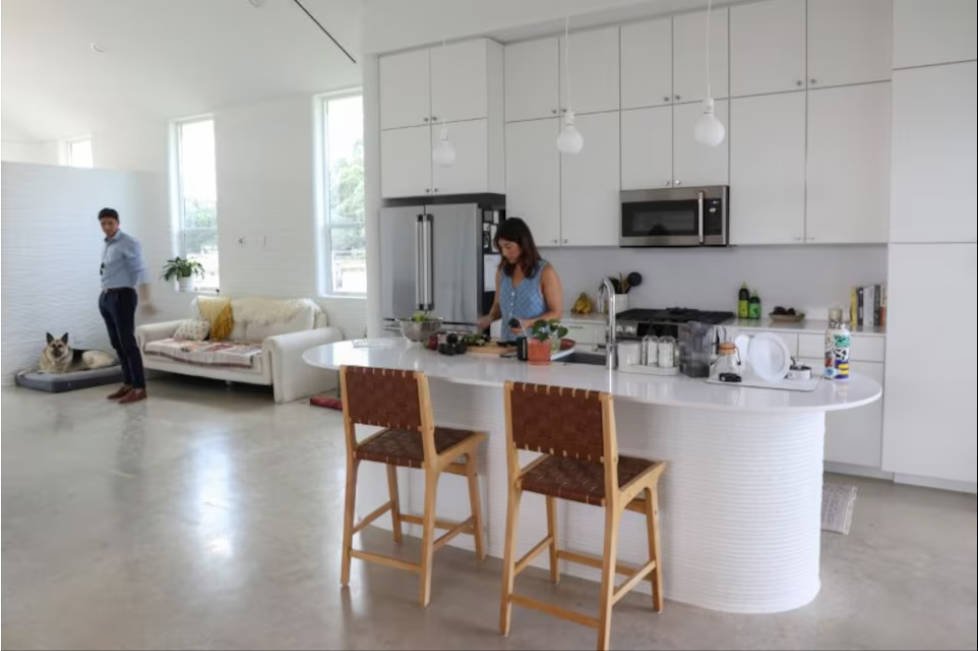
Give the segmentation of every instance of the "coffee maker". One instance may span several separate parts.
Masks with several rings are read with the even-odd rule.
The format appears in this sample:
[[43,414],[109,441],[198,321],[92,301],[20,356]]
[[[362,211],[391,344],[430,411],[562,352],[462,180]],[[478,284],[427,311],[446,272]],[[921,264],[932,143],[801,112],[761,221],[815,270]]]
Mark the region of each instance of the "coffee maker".
[[681,372],[690,377],[709,377],[710,367],[715,355],[714,327],[710,324],[694,321],[678,324],[678,340],[680,361],[679,366]]

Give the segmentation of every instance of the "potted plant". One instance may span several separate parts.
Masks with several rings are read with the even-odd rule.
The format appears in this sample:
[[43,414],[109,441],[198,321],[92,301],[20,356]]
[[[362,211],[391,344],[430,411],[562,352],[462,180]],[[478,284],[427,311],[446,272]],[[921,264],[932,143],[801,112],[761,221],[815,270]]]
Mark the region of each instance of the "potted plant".
[[552,352],[559,349],[561,339],[568,333],[567,328],[561,325],[558,319],[545,320],[539,319],[532,324],[527,342],[527,358],[530,363],[537,363],[544,364],[549,363]]
[[190,291],[192,288],[192,279],[194,275],[202,278],[204,275],[204,267],[200,262],[184,258],[178,256],[166,261],[163,266],[163,279],[168,281],[176,278],[178,285],[178,291]]

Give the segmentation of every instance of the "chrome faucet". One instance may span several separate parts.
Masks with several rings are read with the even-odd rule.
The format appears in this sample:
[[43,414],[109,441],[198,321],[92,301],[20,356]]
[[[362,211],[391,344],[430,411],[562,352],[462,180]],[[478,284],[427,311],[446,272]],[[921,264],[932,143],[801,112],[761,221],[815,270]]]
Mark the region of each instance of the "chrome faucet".
[[605,295],[607,298],[606,321],[606,366],[608,370],[614,370],[618,367],[617,351],[615,290],[609,278],[605,277],[602,282]]

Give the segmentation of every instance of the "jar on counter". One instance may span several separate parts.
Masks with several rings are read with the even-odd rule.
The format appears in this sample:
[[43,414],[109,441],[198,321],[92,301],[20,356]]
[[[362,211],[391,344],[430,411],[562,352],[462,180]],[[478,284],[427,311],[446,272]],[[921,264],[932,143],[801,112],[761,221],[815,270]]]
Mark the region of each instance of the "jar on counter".
[[718,379],[721,374],[730,374],[741,375],[742,371],[742,365],[737,348],[733,342],[724,341],[718,345],[718,356],[711,366],[710,373],[710,379]]
[[653,335],[645,335],[642,340],[642,358],[641,362],[643,365],[656,366],[657,362],[657,352],[658,338]]
[[657,366],[663,368],[672,368],[676,366],[678,348],[676,344],[676,339],[671,336],[667,335],[659,338],[657,345]]

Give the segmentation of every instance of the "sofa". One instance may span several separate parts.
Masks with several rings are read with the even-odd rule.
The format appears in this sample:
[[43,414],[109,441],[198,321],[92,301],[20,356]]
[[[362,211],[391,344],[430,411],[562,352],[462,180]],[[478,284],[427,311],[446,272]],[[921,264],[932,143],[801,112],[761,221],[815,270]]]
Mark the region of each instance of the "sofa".
[[[308,366],[302,359],[302,354],[311,347],[340,340],[344,337],[339,329],[328,325],[326,312],[312,299],[272,299],[257,297],[230,298],[230,314],[234,324],[229,336],[216,339],[209,336],[201,340],[173,337],[185,331],[188,320],[177,320],[139,325],[136,329],[136,338],[142,355],[144,368],[229,381],[272,386],[275,403],[287,402],[337,388],[337,373]],[[207,321],[198,302],[215,299],[195,298],[191,305],[191,321]]]

